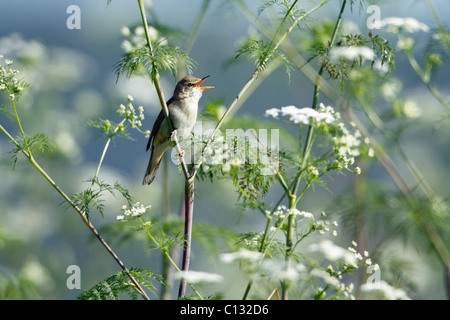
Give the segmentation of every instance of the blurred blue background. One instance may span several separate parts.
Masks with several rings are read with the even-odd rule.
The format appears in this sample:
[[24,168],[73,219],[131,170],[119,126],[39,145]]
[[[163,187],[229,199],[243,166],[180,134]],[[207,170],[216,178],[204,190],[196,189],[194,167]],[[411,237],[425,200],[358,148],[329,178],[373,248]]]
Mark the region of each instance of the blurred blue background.
[[[123,77],[117,82],[113,67],[123,55],[121,31],[123,27],[141,23],[137,1],[113,0],[108,7],[105,0],[26,0],[14,1],[0,0],[0,54],[14,60],[14,55],[23,55],[43,63],[21,70],[21,76],[31,83],[30,94],[23,97],[19,104],[24,127],[30,132],[43,132],[55,140],[60,153],[56,159],[37,158],[46,170],[69,195],[86,188],[85,180],[94,174],[105,141],[104,137],[97,138],[95,129],[84,127],[86,120],[99,118],[118,120],[116,111],[120,103],[125,103],[128,93],[135,97],[134,106],[144,105],[146,115],[143,130],[150,129],[160,109],[154,89],[148,81]],[[82,289],[86,289],[119,269],[114,261],[91,236],[76,214],[60,205],[62,200],[23,159],[18,162],[13,173],[8,155],[11,145],[1,136],[0,141],[1,164],[0,169],[0,272],[10,276],[30,272],[42,280],[39,285],[43,298],[74,299],[81,291],[66,289],[66,267],[73,264],[80,265],[82,272]],[[200,105],[201,110],[206,101],[222,98],[225,106],[229,105],[254,70],[253,65],[245,61],[226,66],[225,62],[234,56],[238,43],[248,34],[249,24],[228,1],[212,1],[189,56],[198,63],[193,74],[199,77],[211,74],[208,84],[216,88],[205,93]],[[159,183],[144,188],[140,183],[149,155],[145,152],[146,138],[133,134],[134,141],[120,139],[109,149],[99,178],[108,182],[119,181],[140,199],[148,199],[153,215],[161,210]],[[236,207],[237,196],[229,182],[219,182],[211,191],[211,182],[198,182],[195,204],[195,219],[239,231],[262,231],[264,222],[257,213],[244,212]],[[311,106],[313,84],[299,72],[291,74],[290,82],[282,67],[257,88],[238,113],[262,119],[266,109],[288,105]],[[442,155],[441,145],[429,145],[422,149],[424,140],[407,141],[413,156],[437,189],[448,190],[448,161],[442,156],[431,158],[426,155]],[[161,22],[188,33],[202,4],[201,0],[179,1],[152,1],[151,9]],[[382,18],[390,16],[413,17],[430,26],[434,24],[424,1],[397,1],[378,1]],[[392,74],[402,80],[405,94],[410,95],[424,112],[433,100],[404,59],[400,57]],[[107,239],[127,265],[158,269],[152,262],[160,258],[156,250],[148,252],[145,244],[135,242],[133,246],[123,246],[108,233]],[[442,275],[431,274],[424,266],[417,266],[418,298],[443,298],[443,287],[435,288],[434,283],[442,281]],[[179,211],[180,195],[183,191],[183,178],[171,164],[171,212],[175,214]],[[344,22],[367,34],[365,10],[356,5],[352,11],[346,10]],[[107,203],[107,215],[103,218],[98,215],[91,216],[94,225],[101,226],[114,221],[123,200],[111,197]],[[308,209],[316,213],[327,207],[332,199],[329,192],[319,190],[305,201]],[[192,270],[222,269],[217,262],[206,259],[202,250],[194,247]],[[66,27],[67,7],[74,4],[81,8],[81,30],[70,30]],[[332,0],[311,21],[325,19],[336,20],[341,1]],[[176,81],[169,74],[162,78],[166,99],[171,96]],[[450,9],[449,1],[432,1],[444,22]],[[349,177],[337,177],[327,185],[332,191],[349,184]],[[227,296],[240,295],[243,287],[230,285],[224,290]],[[439,74],[439,81],[448,94],[448,74]],[[414,34],[420,47],[425,45],[423,33]],[[249,5],[256,11],[261,2],[248,0]],[[12,130],[12,122],[2,117],[0,121]],[[239,276],[228,270],[232,276],[238,280]],[[319,204],[314,197],[321,197]],[[1,233],[8,242],[2,241]]]

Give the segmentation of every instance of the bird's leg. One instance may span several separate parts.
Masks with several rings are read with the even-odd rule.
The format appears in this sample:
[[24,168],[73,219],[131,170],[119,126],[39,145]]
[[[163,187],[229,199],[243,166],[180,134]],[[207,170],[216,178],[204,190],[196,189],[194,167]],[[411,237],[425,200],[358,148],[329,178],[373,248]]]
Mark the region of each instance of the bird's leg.
[[175,141],[175,138],[177,134],[177,130],[175,128],[171,133],[170,137],[171,141]]
[[[175,128],[172,132],[170,137],[171,141],[174,141],[177,133],[177,131]],[[182,158],[183,158],[185,153],[185,151],[181,149],[180,148],[179,157]]]

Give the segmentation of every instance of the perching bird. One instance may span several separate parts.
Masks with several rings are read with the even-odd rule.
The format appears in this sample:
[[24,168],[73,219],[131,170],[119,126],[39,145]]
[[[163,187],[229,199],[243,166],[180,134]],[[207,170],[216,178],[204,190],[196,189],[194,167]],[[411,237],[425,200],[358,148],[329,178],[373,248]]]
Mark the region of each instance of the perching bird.
[[[215,87],[200,87],[201,83],[210,76],[207,76],[201,79],[191,76],[184,76],[177,84],[172,97],[167,101],[167,105],[169,113],[169,118],[179,141],[187,137],[192,131],[197,119],[198,103],[202,95],[203,90]],[[171,138],[173,133],[162,110],[161,110],[153,126],[146,149],[148,151],[151,145],[151,154],[147,169],[143,181],[143,185],[152,183],[156,175],[160,163],[164,153],[169,147],[173,146],[173,142]]]

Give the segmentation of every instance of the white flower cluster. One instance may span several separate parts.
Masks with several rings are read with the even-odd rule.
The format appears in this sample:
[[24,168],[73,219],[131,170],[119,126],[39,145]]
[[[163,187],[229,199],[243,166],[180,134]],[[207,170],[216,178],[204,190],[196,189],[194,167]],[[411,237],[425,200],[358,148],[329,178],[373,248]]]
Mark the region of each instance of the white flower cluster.
[[[180,141],[181,148],[185,151],[184,158],[186,164],[198,163],[201,159],[202,164],[201,169],[201,173],[220,172],[225,175],[235,168],[244,165],[258,165],[260,175],[272,175],[278,170],[279,160],[278,129],[269,130],[265,129],[256,130],[251,128],[244,130],[240,128],[236,129],[226,129],[225,133],[219,130],[214,133],[211,142],[210,139],[215,127],[215,123],[207,121],[197,121],[190,139],[186,138]],[[171,155],[173,163],[180,164],[180,159],[179,154],[174,148]],[[206,150],[204,147],[207,142],[210,142]]]
[[[22,92],[23,88],[19,81],[16,77],[19,73],[19,71],[11,68],[14,61],[6,59],[4,61],[5,66],[0,65],[0,91],[8,91],[10,100],[14,100],[17,93]],[[3,55],[0,55],[0,60],[3,60]]]
[[136,111],[131,102],[135,99],[130,95],[128,95],[127,100],[128,98],[128,103],[126,106],[122,104],[120,105],[118,110],[117,111],[120,116],[122,116],[128,120],[131,127],[134,128],[143,126],[141,121],[144,120],[144,110],[142,106],[138,106],[138,114],[137,116]]
[[[123,27],[121,30],[122,35],[127,38],[121,44],[122,49],[127,53],[131,52],[139,48],[141,48],[147,45],[147,41],[145,35],[145,30],[143,26],[140,25],[131,29],[128,27]],[[158,31],[154,27],[150,26],[148,28],[149,35],[152,42],[159,42],[159,44],[166,44],[167,40],[164,39],[160,40]]]
[[[127,96],[128,102],[126,106],[124,104],[120,104],[119,108],[117,111],[118,114],[128,121],[128,125],[132,128],[136,128],[141,132],[148,138],[150,134],[150,130],[142,131],[139,129],[142,125],[142,121],[145,117],[144,114],[144,110],[143,106],[138,106],[137,113],[132,103],[135,99],[130,95]],[[118,129],[121,133],[124,131],[126,126],[124,124],[120,124]]]
[[353,60],[360,59],[365,60],[372,61],[376,58],[374,51],[370,48],[362,46],[342,46],[340,47],[334,47],[330,50],[329,55],[331,61],[336,62],[341,59]]
[[[361,137],[361,133],[357,130],[353,133],[348,130],[343,122],[338,121],[341,117],[340,113],[335,111],[331,106],[326,106],[321,102],[317,111],[310,108],[304,108],[300,109],[294,106],[281,107],[280,109],[274,108],[266,110],[265,115],[276,118],[281,114],[283,116],[290,116],[289,120],[297,124],[299,123],[313,125],[317,126],[325,131],[333,130],[335,133],[333,140],[334,145],[333,148],[335,159],[331,167],[339,170],[343,168],[347,168],[355,163],[355,157],[360,156],[360,148],[362,144]],[[306,169],[312,179],[321,176],[318,168],[312,166]],[[357,174],[361,174],[361,169],[357,166],[353,171]],[[373,156],[373,149],[369,149],[369,156]]]
[[[300,286],[304,284],[310,285],[311,281],[315,283],[315,289],[313,293],[317,299],[325,297],[327,290],[337,298],[354,299],[352,292],[354,288],[353,283],[347,283],[343,276],[346,273],[362,265],[362,263],[351,250],[347,250],[334,244],[333,242],[326,240],[321,243],[310,245],[310,252],[319,252],[326,256],[327,260],[333,263],[334,267],[330,264],[325,268],[321,268],[314,264],[305,264],[292,261],[288,268],[284,260],[270,259],[260,260],[264,257],[262,253],[245,249],[241,249],[237,252],[221,254],[220,259],[223,263],[238,263],[244,272],[254,280],[266,279],[277,282],[284,281],[291,286]],[[353,249],[357,244],[352,244]],[[319,286],[324,285],[326,289]]]
[[341,261],[351,267],[356,268],[360,265],[367,267],[372,265],[372,261],[369,257],[369,253],[365,250],[362,254],[356,251],[357,243],[354,241],[352,241],[352,246],[346,249],[337,245],[330,240],[322,240],[321,242],[312,244],[309,247],[309,251],[312,252],[321,254],[325,259],[331,262],[337,262]]
[[141,216],[147,212],[151,207],[149,204],[149,206],[145,206],[140,203],[141,202],[135,202],[129,210],[125,204],[122,208],[122,210],[123,214],[117,216],[117,220],[122,221],[128,218]]
[[[281,205],[274,211],[273,215],[279,219],[283,219],[287,216],[291,214],[295,215],[297,217],[302,218],[306,218],[314,220],[314,216],[312,213],[305,211],[301,211],[296,208],[292,209],[288,209],[285,205]],[[270,214],[270,211],[266,211],[267,214]]]
[[277,108],[273,108],[266,110],[265,114],[266,118],[270,116],[274,118],[278,118],[280,112],[282,116],[290,116],[289,120],[297,124],[301,123],[307,125],[312,124],[314,121],[318,123],[324,122],[329,124],[337,119],[333,114],[329,112],[329,108],[328,110],[322,103],[318,111],[311,108],[298,108],[294,106],[286,106],[279,109]]
[[[334,143],[334,150],[336,157],[335,165],[338,167],[343,166],[347,169],[349,165],[353,165],[355,161],[355,157],[360,156],[360,148],[362,141],[360,140],[361,136],[360,132],[357,130],[352,134],[344,125],[343,123],[339,123],[339,127],[342,135],[333,137]],[[358,168],[356,173],[360,173],[360,169]]]
[[412,33],[421,31],[428,32],[430,28],[425,24],[420,22],[414,18],[409,17],[405,18],[395,17],[387,17],[389,18],[382,19],[379,23],[378,27],[386,28],[390,32],[395,33],[404,32],[408,32]]

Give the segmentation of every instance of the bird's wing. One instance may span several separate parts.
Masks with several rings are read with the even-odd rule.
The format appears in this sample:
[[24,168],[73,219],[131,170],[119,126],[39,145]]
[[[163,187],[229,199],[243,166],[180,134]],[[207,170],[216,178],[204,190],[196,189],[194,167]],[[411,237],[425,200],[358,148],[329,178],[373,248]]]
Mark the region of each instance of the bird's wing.
[[[150,136],[146,147],[146,151],[148,151],[150,147],[152,142],[154,139],[156,134],[160,128],[163,121],[164,121],[165,117],[163,110],[161,110],[152,128]],[[167,106],[168,105],[173,102],[173,97],[166,102]]]

